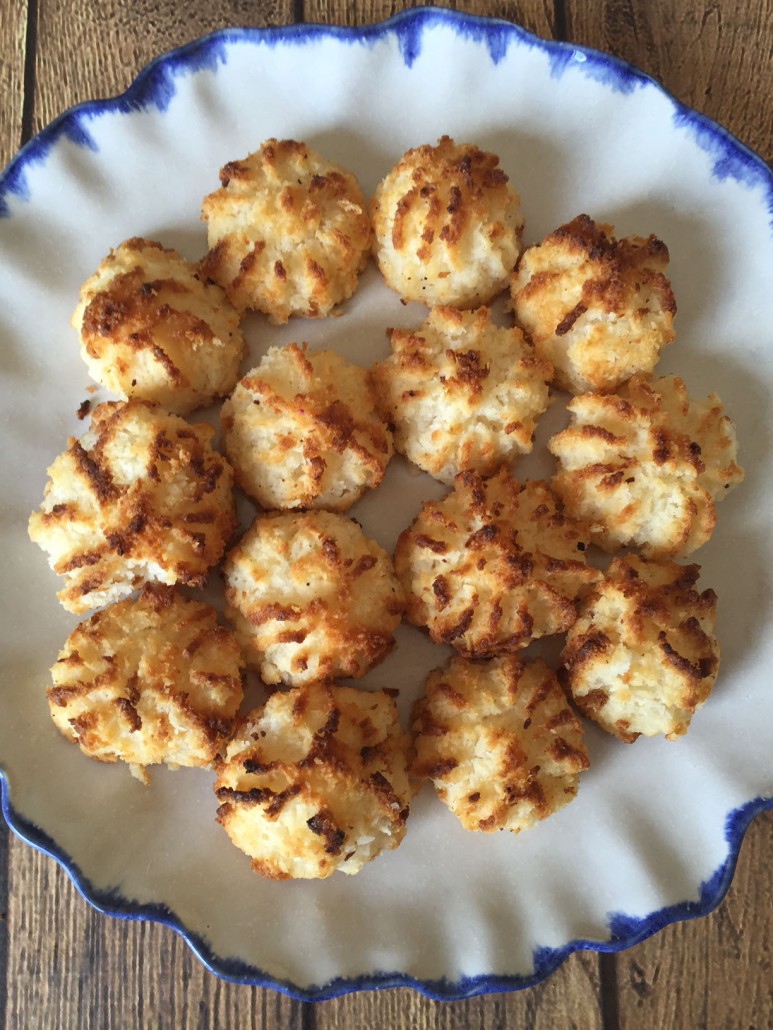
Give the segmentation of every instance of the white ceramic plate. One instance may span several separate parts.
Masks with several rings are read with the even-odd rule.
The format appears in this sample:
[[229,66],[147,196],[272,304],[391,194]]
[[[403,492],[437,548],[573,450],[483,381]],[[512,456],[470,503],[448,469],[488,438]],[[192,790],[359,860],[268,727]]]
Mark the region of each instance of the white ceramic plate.
[[[412,984],[432,996],[455,997],[528,985],[545,977],[575,948],[618,951],[671,921],[707,912],[727,890],[744,828],[773,796],[771,578],[773,351],[770,336],[772,180],[764,164],[715,125],[679,105],[643,74],[607,56],[534,38],[516,27],[435,10],[414,10],[383,25],[353,30],[310,27],[220,33],[156,60],[121,98],[83,105],[62,116],[28,145],[6,170],[0,185],[0,264],[2,460],[2,716],[0,728],[4,815],[17,834],[59,859],[89,901],[112,914],[162,920],[181,932],[210,969],[237,981],[272,985],[300,997],[319,999],[357,988]],[[79,285],[112,246],[132,234],[156,238],[196,259],[206,249],[198,202],[217,182],[217,168],[272,136],[301,138],[356,173],[368,193],[407,147],[435,139],[444,132],[495,150],[522,195],[530,242],[583,210],[615,225],[621,234],[654,232],[669,244],[679,334],[660,370],[682,374],[693,394],[717,389],[738,424],[746,482],[722,505],[717,533],[699,555],[703,584],[719,592],[723,665],[713,696],[679,743],[643,739],[630,747],[588,730],[592,766],[573,805],[521,836],[465,834],[427,788],[416,799],[404,844],[357,875],[313,883],[263,882],[215,824],[211,775],[204,771],[157,772],[146,790],[125,769],[92,764],[55,732],[44,699],[47,671],[75,620],[57,606],[55,577],[26,535],[27,514],[40,503],[49,463],[84,426],[74,417],[89,382],[68,323]],[[372,268],[341,318],[271,329],[256,317],[247,323],[254,359],[272,343],[298,338],[334,346],[364,365],[387,353],[386,325],[418,325],[423,309],[401,306]],[[381,488],[353,512],[388,548],[435,486],[396,460]],[[426,670],[445,659],[417,630],[402,628],[397,650],[366,682],[399,688],[404,720]],[[550,468],[535,457],[517,471],[534,476]]]

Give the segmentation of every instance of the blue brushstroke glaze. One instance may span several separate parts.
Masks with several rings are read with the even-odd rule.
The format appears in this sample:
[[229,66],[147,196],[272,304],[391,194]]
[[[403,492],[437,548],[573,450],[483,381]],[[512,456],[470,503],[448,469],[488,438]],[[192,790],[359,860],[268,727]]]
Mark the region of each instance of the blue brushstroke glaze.
[[577,70],[587,78],[594,80],[615,91],[626,95],[652,82],[644,73],[620,60],[604,54],[592,51],[569,44],[552,45],[548,52],[551,68],[551,77],[558,80],[569,70]]
[[688,108],[681,107],[674,113],[673,120],[676,129],[687,130],[699,147],[713,158],[712,174],[720,182],[730,178],[751,188],[770,188],[770,173],[758,156],[741,144],[724,129]]
[[[282,45],[302,46],[333,38],[345,44],[371,47],[393,36],[406,68],[412,68],[421,55],[424,31],[436,25],[450,26],[456,35],[485,47],[493,65],[499,64],[512,44],[542,50],[547,56],[556,80],[572,69],[624,95],[642,86],[666,92],[644,73],[613,57],[573,45],[543,40],[510,23],[479,18],[440,8],[412,8],[383,23],[351,29],[317,25],[304,25],[262,30],[234,29],[220,31],[156,59],[139,74],[127,91],[117,98],[81,104],[60,116],[22,149],[0,177],[0,217],[10,216],[9,197],[30,201],[26,170],[44,159],[61,138],[93,151],[98,148],[87,126],[97,117],[154,109],[163,114],[173,101],[179,76],[205,72],[216,74],[219,66],[227,63],[231,46],[276,47]],[[12,808],[4,775],[0,769],[0,800],[4,817],[13,831],[33,846],[53,857],[67,872],[84,898],[102,912],[128,919],[148,919],[165,924],[179,933],[210,971],[235,983],[268,986],[300,1000],[324,1000],[354,991],[400,986],[413,988],[435,1000],[461,999],[487,993],[524,989],[543,981],[575,950],[616,952],[636,944],[669,923],[706,914],[720,902],[730,883],[744,833],[754,815],[773,804],[772,798],[756,798],[728,815],[724,832],[729,846],[728,858],[700,888],[698,900],[680,903],[640,918],[618,913],[610,914],[608,941],[575,940],[558,949],[540,948],[534,951],[534,972],[527,976],[482,976],[449,980],[420,981],[398,972],[381,972],[353,979],[338,979],[306,989],[271,977],[246,963],[214,955],[205,940],[184,927],[176,915],[163,905],[134,903],[115,891],[97,889],[52,838]],[[773,219],[773,177],[762,160],[714,123],[672,100],[675,126],[688,132],[699,146],[714,158],[713,175],[719,180],[732,179],[752,188],[763,188]]]

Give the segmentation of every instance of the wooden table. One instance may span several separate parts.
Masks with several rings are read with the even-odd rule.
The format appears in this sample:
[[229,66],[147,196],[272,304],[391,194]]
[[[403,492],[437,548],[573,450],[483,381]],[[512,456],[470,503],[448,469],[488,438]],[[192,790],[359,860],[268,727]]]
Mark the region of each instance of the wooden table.
[[[87,1028],[287,1027],[302,1030],[351,1027],[542,1028],[767,1028],[773,1024],[773,810],[758,816],[746,836],[733,885],[721,907],[707,918],[666,928],[653,938],[619,955],[574,954],[546,984],[522,992],[452,1003],[434,1003],[407,989],[357,994],[315,1005],[294,1001],[272,991],[223,983],[204,969],[175,934],[160,925],[119,921],[96,914],[80,897],[58,866],[0,829],[0,1025],[12,1030]],[[4,165],[21,144],[73,102],[119,93],[152,56],[217,28],[232,25],[267,26],[301,21],[352,24],[379,20],[410,4],[365,0],[157,0],[152,4],[142,0],[0,0],[0,165]],[[770,77],[773,48],[773,0],[472,0],[445,6],[510,19],[541,35],[593,46],[629,60],[661,81],[676,97],[720,122],[767,160],[773,159],[773,87]]]

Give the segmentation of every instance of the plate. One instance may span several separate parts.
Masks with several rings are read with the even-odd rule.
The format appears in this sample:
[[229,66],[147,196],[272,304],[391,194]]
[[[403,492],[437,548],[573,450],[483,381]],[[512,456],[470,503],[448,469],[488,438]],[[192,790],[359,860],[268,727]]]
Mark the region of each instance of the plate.
[[[0,181],[0,311],[2,315],[2,596],[3,712],[0,734],[4,817],[21,837],[57,858],[92,905],[113,915],[160,920],[178,930],[212,971],[238,982],[269,985],[303,999],[322,999],[355,989],[403,985],[443,999],[524,987],[543,979],[576,948],[619,951],[671,921],[708,912],[728,887],[743,832],[755,813],[773,802],[770,673],[773,657],[770,526],[772,461],[773,346],[770,339],[773,179],[763,163],[724,131],[676,102],[645,75],[609,56],[537,39],[511,24],[419,8],[376,26],[348,30],[315,26],[221,32],[153,61],[122,97],[78,106],[53,122],[12,161]],[[217,168],[271,136],[300,138],[357,174],[367,194],[406,149],[444,134],[496,151],[523,199],[528,243],[582,211],[615,225],[619,234],[654,232],[668,243],[678,306],[677,341],[658,368],[683,375],[693,395],[717,389],[737,423],[747,481],[723,504],[715,536],[699,554],[703,586],[717,589],[723,661],[716,689],[683,741],[641,740],[628,747],[589,728],[590,767],[575,803],[520,836],[466,834],[426,787],[415,800],[404,844],[352,877],[337,874],[327,881],[276,883],[259,879],[215,823],[211,774],[204,770],[157,771],[148,790],[121,768],[92,764],[55,732],[44,699],[47,671],[75,621],[56,604],[56,578],[26,535],[27,514],[40,503],[50,461],[85,427],[74,417],[89,383],[68,321],[80,286],[112,245],[134,234],[155,238],[195,259],[206,250],[198,203],[217,183]],[[255,315],[246,322],[253,360],[271,344],[297,339],[335,347],[363,365],[388,353],[385,327],[419,325],[424,309],[399,304],[372,267],[340,318],[270,327]],[[388,548],[436,485],[397,459],[381,487],[351,512]],[[398,687],[404,721],[426,671],[446,656],[417,631],[404,625],[396,650],[364,685]],[[517,469],[522,477],[547,471],[537,455]]]

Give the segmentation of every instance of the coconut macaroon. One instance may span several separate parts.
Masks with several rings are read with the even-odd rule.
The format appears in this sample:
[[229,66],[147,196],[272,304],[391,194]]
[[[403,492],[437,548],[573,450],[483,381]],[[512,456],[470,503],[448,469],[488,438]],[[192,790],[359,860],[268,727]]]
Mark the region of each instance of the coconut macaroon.
[[448,306],[432,309],[426,322],[416,330],[390,329],[392,357],[374,366],[371,373],[383,413],[394,427],[396,448],[426,472],[448,485],[457,474],[470,468],[488,474],[504,462],[531,451],[536,420],[549,404],[548,382],[552,375],[552,366],[536,357],[520,330],[495,326],[486,307],[468,313]]
[[203,274],[221,285],[238,310],[253,309],[266,313],[273,324],[286,323],[291,315],[324,316],[354,293],[359,276],[368,261],[372,236],[366,203],[355,177],[300,142],[270,139],[245,159],[228,162],[220,171],[221,188],[204,198],[201,217],[207,222],[209,251],[201,266]]
[[231,731],[243,695],[240,650],[233,633],[217,623],[217,613],[209,604],[185,598],[170,587],[147,584],[137,598],[121,601],[91,616],[72,631],[52,670],[53,683],[46,689],[52,717],[59,730],[88,756],[103,762],[127,761],[136,777],[148,783],[147,766],[164,763],[170,766],[209,766]]
[[343,677],[361,677],[384,658],[394,643],[393,633],[399,623],[405,603],[388,554],[365,535],[357,524],[343,515],[320,511],[303,513],[279,513],[259,516],[225,560],[226,614],[234,626],[248,663],[257,669],[265,683],[296,686]]
[[597,223],[584,214],[549,234],[542,242],[523,251],[510,283],[513,309],[520,325],[530,333],[538,355],[554,365],[556,385],[572,393],[613,389],[636,373],[651,373],[664,346],[674,340],[673,319],[677,309],[670,284],[664,273],[670,259],[666,245],[654,236],[614,238],[612,226]]
[[416,754],[412,769],[417,776],[432,779],[439,797],[467,830],[489,832],[505,829],[518,833],[557,811],[577,796],[579,774],[589,766],[580,722],[569,707],[553,671],[540,659],[527,663],[512,655],[481,662],[454,657],[446,668],[433,670],[427,679],[425,695],[415,704],[413,728]]
[[699,593],[695,588],[700,569],[698,565],[683,566],[667,560],[651,561],[632,555],[614,559],[603,581],[596,586],[582,604],[576,624],[570,629],[561,660],[566,668],[562,680],[580,711],[603,729],[629,743],[642,734],[649,736],[662,734],[671,741],[686,732],[695,711],[706,701],[718,672],[720,649],[715,637],[716,595],[711,589]]
[[314,351],[294,345],[271,348],[260,363],[241,380],[221,411],[224,448],[233,466],[238,485],[266,509],[323,508],[336,511],[346,510],[368,489],[379,485],[393,450],[391,434],[377,411],[367,372],[330,350]]
[[575,398],[567,405],[573,419],[569,427],[549,440],[549,448],[562,466],[551,482],[571,514],[590,523],[594,541],[609,552],[630,544],[649,557],[670,557],[689,554],[708,540],[716,523],[715,503],[743,478],[743,471],[736,463],[736,432],[718,397],[713,393],[703,402],[688,397],[683,380],[673,376],[650,380],[636,375],[615,394],[586,393]]
[[318,685],[274,693],[263,707],[246,715],[218,766],[215,794],[220,802],[217,818],[235,845],[251,857],[253,870],[270,879],[325,878],[337,869],[352,875],[383,851],[396,848],[403,838],[414,786],[407,769],[409,738],[400,728],[394,700],[383,692],[368,692],[336,685]]
[[378,186],[370,204],[375,235],[374,252],[385,282],[403,298],[418,301],[430,307],[445,305],[466,308],[485,304],[505,288],[519,253],[523,221],[518,194],[512,189],[496,155],[469,144],[458,144],[444,135],[435,146],[425,145],[408,150]]
[[520,485],[504,466],[487,479],[472,471],[460,474],[451,493],[439,501],[426,502],[411,527],[400,535],[395,554],[395,569],[406,593],[407,617],[415,625],[427,628],[432,641],[449,644],[468,657],[482,657],[517,651],[538,637],[563,632],[576,621],[576,602],[598,578],[599,573],[586,565],[583,554],[589,539],[587,528],[567,517],[546,482],[530,480]]
[[185,261],[176,251],[149,240],[133,237],[112,250],[81,288],[79,303],[71,319],[81,341],[81,354],[93,379],[125,399],[138,398],[156,402],[176,413],[185,414],[209,404],[232,391],[245,349],[238,315],[221,288],[199,278],[196,267]]
[[41,508],[29,517],[29,537],[48,553],[50,567],[66,581],[58,596],[64,608],[77,614],[119,600],[148,582],[202,586],[210,569],[218,562],[236,525],[230,465],[209,445],[214,431],[207,423],[192,424],[147,402],[107,402],[94,409],[89,430],[80,440],[70,438],[67,448],[48,469],[49,478]]

